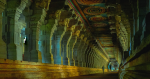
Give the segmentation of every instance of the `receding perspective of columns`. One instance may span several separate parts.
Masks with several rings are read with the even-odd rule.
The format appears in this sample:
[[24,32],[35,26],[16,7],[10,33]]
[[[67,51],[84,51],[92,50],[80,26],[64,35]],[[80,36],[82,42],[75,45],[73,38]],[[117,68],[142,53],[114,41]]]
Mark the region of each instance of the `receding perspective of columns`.
[[63,65],[70,65],[70,60],[69,57],[70,59],[70,54],[68,50],[70,48],[68,46],[70,41],[72,37],[72,34],[75,28],[75,23],[76,25],[78,20],[77,17],[74,17],[77,15],[73,14],[72,15],[70,18],[66,18],[65,21],[65,25],[67,28],[65,34],[62,39],[62,42],[64,51],[62,52],[63,60]]
[[137,0],[0,0],[0,65],[0,79],[59,79],[63,78],[72,79],[72,77],[79,78],[81,77],[87,79],[103,78],[108,79],[108,77],[114,79],[149,79],[150,66],[150,49],[149,51],[150,43],[149,22],[150,14],[150,0],[143,0],[145,1]]

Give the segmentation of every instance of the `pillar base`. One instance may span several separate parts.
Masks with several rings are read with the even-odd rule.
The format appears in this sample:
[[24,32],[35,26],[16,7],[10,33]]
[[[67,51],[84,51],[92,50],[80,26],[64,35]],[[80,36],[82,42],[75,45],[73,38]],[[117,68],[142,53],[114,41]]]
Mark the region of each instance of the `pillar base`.
[[7,55],[6,46],[5,42],[2,40],[0,40],[0,50],[1,48],[0,53],[0,58],[5,59],[7,59]]
[[29,61],[36,62],[42,62],[41,52],[38,50],[32,50],[31,52],[30,50],[31,59],[30,57],[31,60]]
[[14,43],[10,43],[9,45],[8,43],[8,59],[13,60],[17,60],[17,54],[16,45]]
[[75,62],[74,59],[71,59],[70,62],[70,66],[75,66]]
[[42,58],[42,63],[52,63],[51,58],[52,60],[50,53],[45,53],[45,54]]
[[78,62],[78,66],[83,67],[83,63],[82,62]]
[[63,65],[68,65],[69,64],[68,59],[66,56],[64,59],[63,57]]
[[86,63],[84,61],[83,63],[83,67],[86,67]]
[[25,54],[24,55],[23,60],[26,61],[30,61],[31,56],[30,58],[30,53],[31,52],[27,51],[23,53]]
[[61,65],[62,64],[61,57],[54,57],[54,64],[58,64]]
[[78,62],[79,61],[75,60],[75,66],[78,66]]

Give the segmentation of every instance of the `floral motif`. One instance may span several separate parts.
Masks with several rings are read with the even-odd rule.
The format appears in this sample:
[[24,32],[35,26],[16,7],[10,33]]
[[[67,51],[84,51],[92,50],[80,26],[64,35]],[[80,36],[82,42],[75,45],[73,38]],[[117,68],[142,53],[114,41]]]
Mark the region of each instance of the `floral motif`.
[[95,17],[91,17],[89,20],[96,22],[101,21],[103,21],[107,19],[106,17],[98,16],[93,16]]
[[105,12],[106,11],[105,8],[97,6],[90,6],[92,7],[88,7],[84,9],[84,13],[90,15],[99,15]]
[[98,4],[103,2],[103,0],[77,0],[78,3],[84,5],[91,5]]
[[105,23],[96,23],[91,26],[96,27],[104,27],[108,25]]

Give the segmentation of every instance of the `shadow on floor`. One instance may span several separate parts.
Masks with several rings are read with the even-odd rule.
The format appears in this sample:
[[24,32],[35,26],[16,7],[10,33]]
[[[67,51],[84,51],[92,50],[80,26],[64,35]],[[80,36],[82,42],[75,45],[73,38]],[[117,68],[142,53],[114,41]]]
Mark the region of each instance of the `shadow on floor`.
[[103,74],[101,73],[97,74],[93,74],[80,76],[67,78],[60,78],[63,79],[119,79],[118,76],[118,72],[107,72],[109,73],[105,73]]

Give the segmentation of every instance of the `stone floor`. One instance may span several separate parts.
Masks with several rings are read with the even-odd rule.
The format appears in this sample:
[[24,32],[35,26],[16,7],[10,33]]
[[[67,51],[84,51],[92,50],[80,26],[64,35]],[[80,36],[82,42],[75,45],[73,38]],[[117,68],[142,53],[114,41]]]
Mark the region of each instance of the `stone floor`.
[[118,76],[118,72],[110,72],[106,73],[102,74],[103,73],[98,74],[94,74],[81,76],[74,77],[66,78],[60,78],[63,79],[119,79]]

